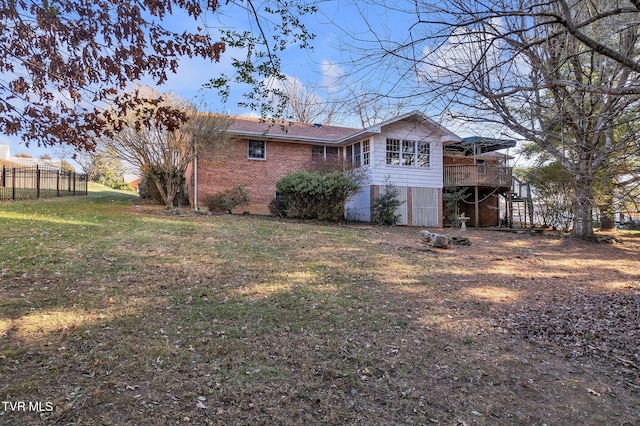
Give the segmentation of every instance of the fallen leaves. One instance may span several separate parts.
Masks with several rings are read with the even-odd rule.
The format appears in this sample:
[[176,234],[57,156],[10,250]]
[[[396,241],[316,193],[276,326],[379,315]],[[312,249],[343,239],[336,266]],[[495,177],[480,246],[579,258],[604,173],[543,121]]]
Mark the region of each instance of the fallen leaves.
[[591,289],[572,288],[569,292],[558,289],[554,294],[543,297],[537,302],[526,300],[514,305],[504,317],[497,319],[497,324],[526,339],[537,341],[548,341],[556,343],[565,349],[568,355],[575,358],[584,357],[606,358],[625,368],[617,370],[640,379],[640,334],[639,319],[640,305],[637,289],[629,289],[613,292],[598,292]]

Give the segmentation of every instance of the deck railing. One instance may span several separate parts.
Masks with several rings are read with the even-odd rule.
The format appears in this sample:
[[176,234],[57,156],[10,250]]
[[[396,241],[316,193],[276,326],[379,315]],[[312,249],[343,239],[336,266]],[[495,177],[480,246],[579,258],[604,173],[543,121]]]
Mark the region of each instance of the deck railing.
[[478,165],[456,165],[444,166],[444,186],[480,186],[503,187],[511,187],[512,179],[512,167],[490,166],[483,163]]

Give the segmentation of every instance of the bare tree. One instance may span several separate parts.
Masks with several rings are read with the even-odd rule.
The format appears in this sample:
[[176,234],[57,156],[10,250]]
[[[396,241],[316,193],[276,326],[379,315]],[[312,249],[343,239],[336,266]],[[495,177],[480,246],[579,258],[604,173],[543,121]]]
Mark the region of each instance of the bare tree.
[[[407,34],[390,39],[371,25],[371,30],[376,32],[370,43],[377,45],[376,64],[381,67],[395,67],[405,84],[393,81],[396,96],[431,98],[427,106],[471,122],[493,123],[509,133],[538,144],[573,175],[575,190],[573,236],[585,239],[593,238],[592,217],[594,202],[594,179],[598,171],[610,168],[617,154],[637,150],[638,126],[638,95],[640,91],[640,73],[636,67],[640,58],[639,30],[640,12],[636,6],[622,1],[596,2],[577,0],[526,1],[516,0],[490,0],[482,2],[469,2],[465,0],[444,0],[439,3],[417,1],[407,13],[413,13],[414,18]],[[617,132],[620,127],[629,131]]]
[[274,103],[283,102],[285,118],[291,119],[292,121],[306,123],[315,123],[323,113],[323,103],[321,98],[311,89],[306,86],[297,78],[288,77],[273,83],[276,88],[274,91]]
[[[313,37],[304,26],[300,16],[316,11],[316,6],[297,1],[253,1],[229,2],[193,0],[98,0],[18,1],[0,1],[0,132],[10,135],[19,135],[28,144],[32,142],[46,146],[66,144],[83,149],[92,149],[97,136],[110,136],[114,130],[118,130],[126,111],[157,100],[145,99],[137,92],[121,93],[130,83],[150,78],[157,84],[165,83],[169,73],[178,71],[180,57],[199,57],[218,63],[228,46],[240,48],[247,54],[243,60],[234,60],[232,64],[237,72],[233,75],[212,76],[211,85],[228,94],[231,81],[249,84],[252,88],[248,96],[256,110],[268,100],[260,81],[271,76],[280,75],[280,64],[277,54],[293,44],[306,48]],[[230,27],[223,31],[205,26],[209,13],[221,13],[247,16],[246,28]],[[171,132],[180,124],[180,111],[157,110],[159,117],[141,116],[142,125],[162,124]],[[184,28],[177,32],[170,29],[167,17],[175,13],[182,13]],[[105,104],[118,105],[108,115],[103,110]]]
[[[138,166],[149,182],[155,185],[165,205],[171,207],[178,192],[184,183],[187,166],[194,159],[196,152],[214,149],[213,144],[222,145],[226,139],[224,135],[230,121],[227,116],[202,112],[202,108],[192,103],[173,96],[164,95],[165,99],[162,103],[141,106],[128,115],[129,124],[105,143],[114,150],[123,161]],[[161,126],[137,126],[141,115],[157,115],[161,109],[182,111],[184,123],[180,130],[168,130]]]

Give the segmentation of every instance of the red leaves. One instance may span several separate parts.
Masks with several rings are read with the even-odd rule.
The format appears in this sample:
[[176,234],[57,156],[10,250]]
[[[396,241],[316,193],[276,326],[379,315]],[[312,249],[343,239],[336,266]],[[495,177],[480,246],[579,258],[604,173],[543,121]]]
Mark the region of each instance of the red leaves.
[[[0,100],[4,112],[0,117],[0,132],[21,135],[26,142],[34,141],[41,145],[68,144],[81,148],[92,148],[94,139],[123,127],[121,118],[131,106],[139,105],[140,99],[115,96],[132,82],[150,75],[158,84],[166,80],[168,72],[178,72],[178,56],[202,57],[217,61],[225,50],[224,43],[215,41],[208,35],[190,33],[176,34],[161,27],[156,21],[149,19],[149,15],[161,17],[172,12],[172,7],[179,7],[196,19],[204,12],[196,0],[145,0],[141,3],[116,0],[64,0],[53,5],[46,2],[27,3],[19,0],[0,10],[0,71],[12,73],[13,80],[0,88]],[[146,126],[159,124],[169,129],[176,129],[186,119],[178,112],[159,108],[155,117],[147,117],[139,124]],[[120,113],[104,115],[86,102],[115,104]]]
[[22,94],[26,93],[29,89],[29,87],[26,81],[23,77],[19,77],[18,79],[14,80],[9,83],[10,90],[16,94]]

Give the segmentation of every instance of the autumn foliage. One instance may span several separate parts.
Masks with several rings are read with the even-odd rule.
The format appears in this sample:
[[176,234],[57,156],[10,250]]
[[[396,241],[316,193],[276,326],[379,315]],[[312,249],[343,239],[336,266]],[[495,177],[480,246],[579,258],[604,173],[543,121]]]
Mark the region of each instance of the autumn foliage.
[[[167,79],[167,73],[177,71],[179,57],[200,57],[218,61],[226,46],[205,33],[173,32],[162,26],[162,19],[180,9],[195,21],[205,12],[199,2],[191,0],[143,0],[136,2],[113,0],[72,0],[32,2],[3,0],[0,4],[0,70],[4,79],[0,82],[0,132],[11,135],[20,135],[27,143],[36,142],[40,145],[68,144],[79,148],[92,149],[94,137],[105,135],[122,126],[121,116],[129,109],[159,100],[146,99],[138,92],[119,94],[131,82],[150,76],[158,85]],[[158,109],[159,115],[149,118],[172,128],[184,120],[178,111]],[[108,115],[102,112],[106,105],[113,107]],[[218,4],[214,1],[209,7],[216,8]]]

